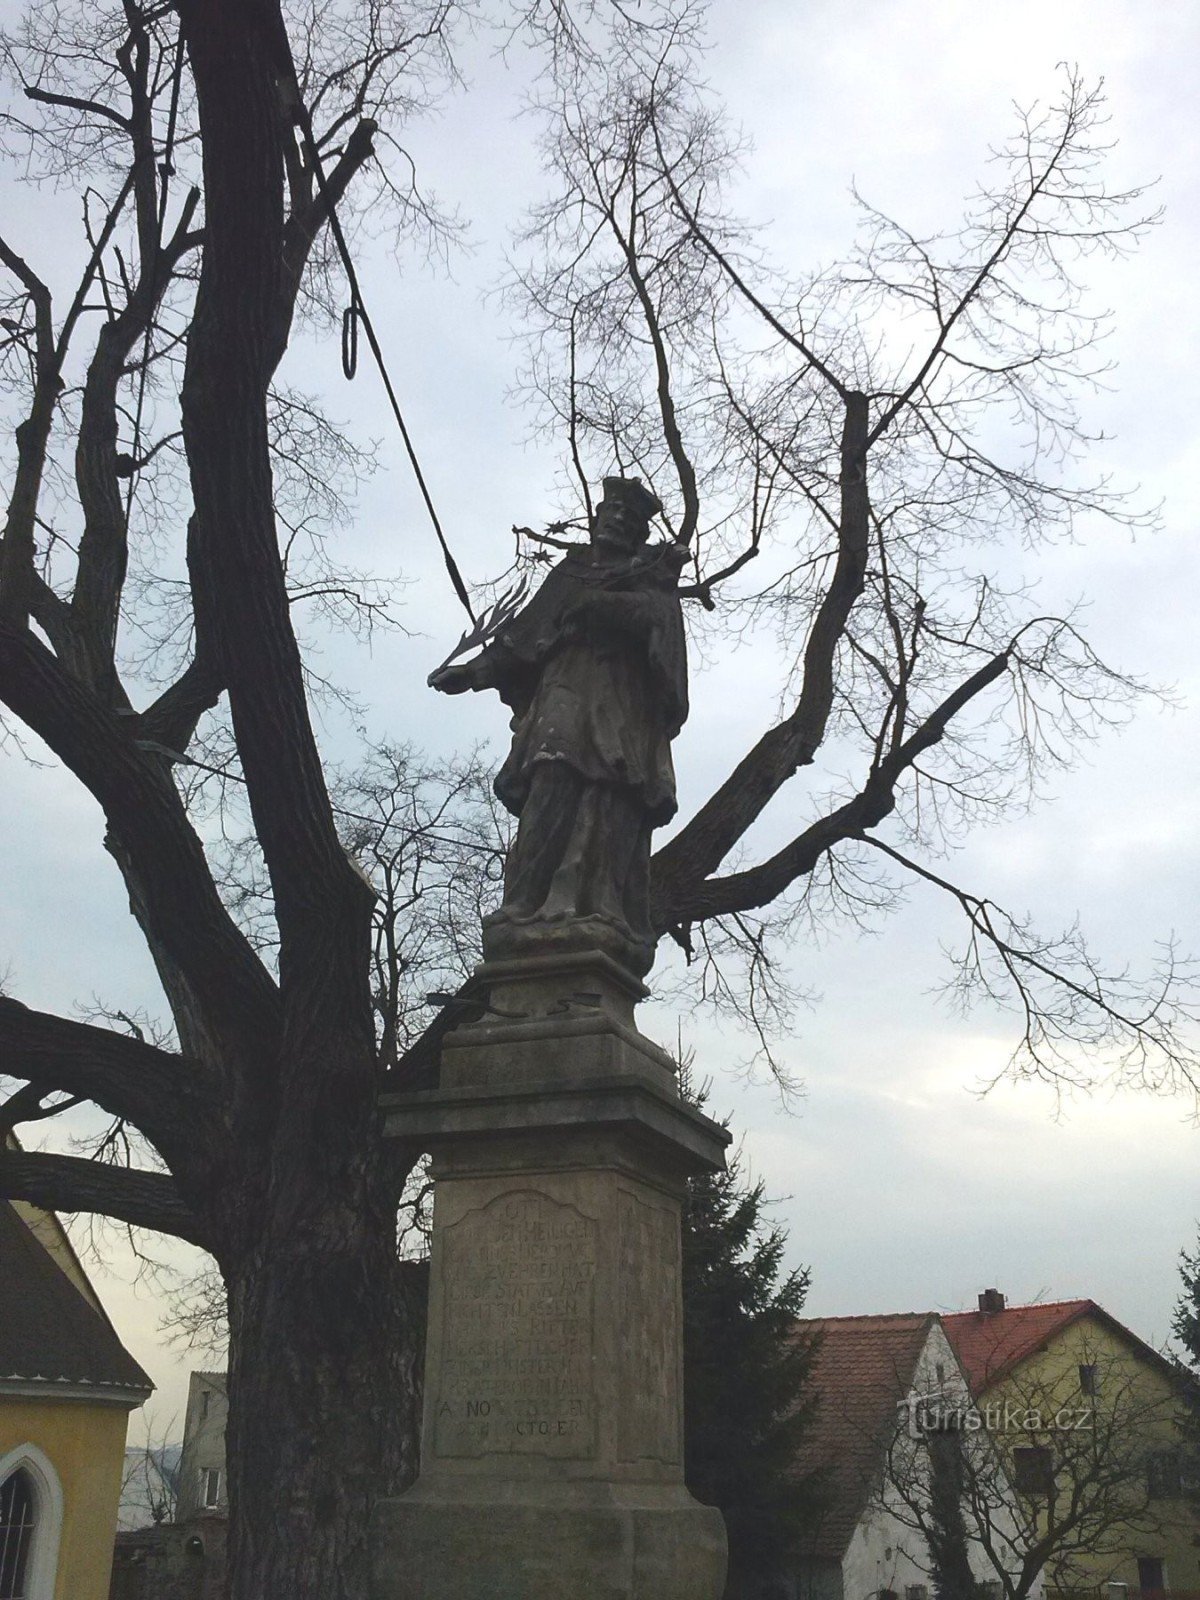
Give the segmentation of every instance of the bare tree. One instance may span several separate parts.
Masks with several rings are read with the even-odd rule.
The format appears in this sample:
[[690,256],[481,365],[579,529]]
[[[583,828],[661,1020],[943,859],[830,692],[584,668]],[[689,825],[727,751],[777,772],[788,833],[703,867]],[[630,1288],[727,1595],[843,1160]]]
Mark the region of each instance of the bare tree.
[[144,1417],[142,1442],[126,1448],[120,1495],[120,1523],[122,1530],[175,1521],[178,1509],[179,1477],[179,1445],[169,1442],[166,1435],[170,1429],[157,1428],[149,1417]]
[[[16,458],[0,555],[0,697],[14,721],[34,731],[101,804],[106,836],[170,1002],[177,1049],[3,1002],[3,1069],[26,1084],[5,1106],[6,1127],[81,1096],[145,1138],[157,1160],[129,1167],[67,1155],[6,1153],[0,1188],[67,1211],[94,1211],[196,1242],[214,1254],[228,1292],[231,1326],[231,1546],[234,1595],[361,1595],[370,1493],[411,1473],[412,1336],[394,1243],[399,1178],[379,1145],[374,1105],[381,1079],[371,983],[373,891],[345,850],[314,740],[294,615],[306,589],[334,587],[309,534],[330,507],[318,446],[338,448],[314,407],[276,385],[294,317],[327,309],[315,247],[334,207],[445,65],[447,6],[300,8],[288,19],[273,3],[147,6],[130,1],[103,11],[67,4],[36,8],[5,53],[18,93],[4,130],[40,174],[86,173],[84,262],[77,290],[61,305],[40,268],[5,239],[4,370],[16,414]],[[199,832],[194,767],[214,738],[236,756],[231,775],[244,790],[271,893],[273,949],[264,954],[225,901]],[[173,639],[186,655],[169,683],[155,684],[138,649],[149,626],[155,664]],[[416,187],[384,177],[400,221],[429,220]],[[307,23],[293,61],[286,22]],[[186,475],[164,476],[177,450]]]
[[[1174,1439],[1178,1405],[1171,1384],[1122,1352],[1083,1341],[1070,1367],[1027,1364],[974,1403],[943,1395],[913,1396],[888,1448],[881,1492],[893,1518],[916,1533],[929,1555],[929,1577],[951,1583],[974,1566],[1005,1600],[1025,1600],[1041,1583],[1063,1593],[1097,1589],[1128,1564],[1135,1549],[1160,1540],[1172,1512],[1155,1474],[1158,1461]],[[1081,1390],[1076,1373],[1087,1370],[1089,1393]]]
[[[692,597],[717,614],[710,626],[773,633],[784,669],[781,708],[715,791],[655,856],[657,925],[692,950],[697,926],[762,933],[764,922],[875,918],[914,881],[934,886],[963,911],[967,937],[952,983],[964,1003],[982,994],[1013,1006],[1022,1021],[1014,1067],[1061,1082],[1081,1082],[1103,1062],[1125,1078],[1192,1082],[1193,971],[1167,946],[1141,979],[1101,963],[1075,927],[1049,935],[946,874],[938,860],[973,826],[1029,805],[1082,741],[1125,716],[1147,687],[1095,654],[1075,615],[1040,615],[1019,556],[1097,516],[1136,527],[1152,519],[1086,466],[1091,443],[1078,398],[1103,379],[1105,317],[1090,310],[1077,274],[1090,258],[1123,255],[1155,220],[1142,189],[1106,185],[1103,93],[1067,72],[1055,101],[1024,111],[958,227],[922,238],[861,201],[862,235],[848,260],[804,279],[771,267],[765,242],[731,214],[728,196],[743,151],[698,75],[695,8],[682,9],[678,33],[650,53],[635,40],[605,61],[565,59],[542,93],[545,161],[556,186],[520,236],[507,292],[529,328],[524,390],[539,415],[565,430],[575,506],[587,511],[587,482],[610,460],[647,478],[666,505],[668,526],[696,552]],[[788,842],[765,858],[747,857],[743,840],[769,807],[787,803],[799,819]]]
[[[328,234],[338,205],[385,202],[400,233],[444,233],[447,220],[421,191],[403,148],[404,118],[454,75],[450,0],[122,2],[100,6],[38,5],[4,51],[15,93],[2,125],[7,147],[36,175],[82,187],[80,275],[64,298],[31,249],[1,238],[0,369],[14,422],[12,467],[0,558],[0,697],[13,739],[31,730],[92,796],[170,1008],[173,1037],[48,1015],[0,998],[0,1062],[19,1086],[0,1113],[5,1130],[85,1101],[112,1119],[98,1155],[3,1152],[0,1194],[170,1233],[208,1249],[220,1270],[230,1321],[230,1551],[233,1600],[361,1600],[371,1499],[411,1475],[417,1326],[395,1242],[406,1168],[381,1142],[375,1103],[389,1068],[397,1082],[430,1082],[442,1032],[465,1012],[453,1004],[418,1038],[388,962],[422,970],[422,917],[465,930],[482,879],[461,878],[420,816],[421,873],[441,897],[412,900],[413,877],[389,855],[396,756],[344,792],[321,764],[309,703],[324,687],[302,645],[305,607],[372,626],[387,597],[331,559],[326,533],[341,508],[325,463],[351,478],[370,466],[278,372],[297,317],[334,318],[339,276]],[[984,454],[968,424],[992,400],[1019,405],[1053,455],[1079,437],[1065,399],[1091,344],[1059,262],[1077,248],[1118,248],[1135,234],[1090,165],[1097,102],[1076,84],[1049,123],[1027,125],[1013,173],[952,252],[885,226],[854,267],[793,297],[751,287],[734,239],[708,204],[710,174],[728,171],[718,116],[693,109],[672,53],[693,49],[699,18],[687,7],[535,4],[505,14],[545,52],[568,200],[543,219],[552,271],[529,276],[549,337],[564,337],[565,453],[587,475],[595,450],[658,481],[673,472],[672,523],[696,547],[699,610],[804,508],[811,511],[785,577],[744,599],[748,616],[777,614],[796,682],[787,708],[656,858],[656,924],[686,945],[733,943],[761,980],[767,907],[794,918],[886,902],[870,853],[932,875],[917,853],[874,831],[891,816],[920,842],[974,821],[1126,701],[1134,685],[1099,664],[1070,619],[1031,619],[985,575],[957,587],[931,563],[934,548],[967,548],[1001,513],[1020,524],[1110,502],[1102,485],[1078,491]],[[1025,1004],[1031,1058],[1054,1070],[1053,1047],[1106,1039],[1171,1071],[1183,1065],[1173,987],[1138,1011],[1111,982],[967,896],[977,969],[995,955]],[[856,752],[862,765],[852,793],[814,794],[813,813],[782,851],[746,867],[730,865],[740,841],[789,779],[824,748]],[[878,301],[934,319],[924,357],[890,364],[865,318]],[[597,301],[575,295],[575,271],[591,270],[593,234],[617,255]],[[720,323],[725,311],[768,333],[764,352],[732,349]],[[243,807],[249,832],[220,843],[229,807]]]

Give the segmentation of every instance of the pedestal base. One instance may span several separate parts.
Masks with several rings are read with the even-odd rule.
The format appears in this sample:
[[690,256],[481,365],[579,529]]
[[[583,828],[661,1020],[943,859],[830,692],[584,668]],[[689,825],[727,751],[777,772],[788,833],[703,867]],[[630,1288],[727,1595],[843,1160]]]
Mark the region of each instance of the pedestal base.
[[373,1600],[721,1600],[727,1549],[721,1513],[696,1502],[684,1487],[680,1207],[689,1174],[720,1169],[729,1134],[679,1099],[670,1060],[635,1029],[632,1016],[642,985],[603,950],[555,952],[485,964],[478,976],[485,1000],[480,1018],[446,1037],[440,1089],[385,1098],[387,1133],[431,1154],[435,1189],[421,1477],[407,1494],[379,1506],[372,1541]]
[[457,1498],[468,1486],[455,1484],[432,1491],[416,1486],[409,1494],[379,1506],[373,1537],[373,1593],[382,1600],[720,1600],[725,1581],[726,1547],[724,1524],[719,1512],[694,1501],[682,1488],[601,1490],[575,1504],[565,1504],[552,1485],[522,1485],[520,1497],[504,1501]]

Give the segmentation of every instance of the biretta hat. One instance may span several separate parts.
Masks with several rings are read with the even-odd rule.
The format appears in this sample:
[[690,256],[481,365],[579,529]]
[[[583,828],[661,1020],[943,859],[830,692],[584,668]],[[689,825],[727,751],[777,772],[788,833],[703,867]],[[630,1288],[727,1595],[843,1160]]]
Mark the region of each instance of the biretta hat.
[[630,512],[648,521],[663,510],[661,503],[640,479],[613,476],[603,478],[604,502],[613,501],[624,502]]

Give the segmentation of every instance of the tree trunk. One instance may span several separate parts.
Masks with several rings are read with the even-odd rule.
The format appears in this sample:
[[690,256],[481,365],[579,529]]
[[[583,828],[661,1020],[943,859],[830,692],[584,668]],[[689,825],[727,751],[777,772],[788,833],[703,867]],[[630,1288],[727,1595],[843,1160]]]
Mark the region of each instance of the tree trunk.
[[226,1275],[230,1317],[230,1407],[228,1432],[230,1600],[366,1600],[368,1518],[374,1495],[400,1488],[415,1475],[418,1378],[412,1352],[420,1347],[420,1297],[412,1294],[395,1248],[395,1208],[368,1155],[359,1151],[349,1172],[330,1174],[319,1194],[311,1192],[270,1206],[270,1216],[254,1244]]
[[230,1309],[229,1546],[231,1600],[365,1600],[368,1515],[373,1494],[396,1487],[410,1471],[414,1383],[397,1255],[394,1175],[379,1137],[376,1103],[379,1085],[369,983],[371,893],[338,840],[309,714],[277,540],[267,422],[267,391],[281,351],[278,328],[289,300],[284,266],[284,159],[295,80],[278,0],[179,0],[198,102],[204,159],[204,248],[180,405],[195,508],[188,555],[199,647],[211,652],[226,690],[256,833],[269,871],[279,940],[280,1033],[273,1048],[229,1064],[233,1181],[217,1232]]

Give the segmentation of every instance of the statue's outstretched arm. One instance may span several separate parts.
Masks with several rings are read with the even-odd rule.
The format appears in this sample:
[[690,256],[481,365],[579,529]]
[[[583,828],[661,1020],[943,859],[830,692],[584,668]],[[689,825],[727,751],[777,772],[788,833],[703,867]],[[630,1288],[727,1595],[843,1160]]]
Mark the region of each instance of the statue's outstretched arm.
[[497,643],[488,646],[475,657],[467,662],[448,664],[429,676],[429,685],[440,692],[454,694],[502,687],[513,663],[510,653]]

